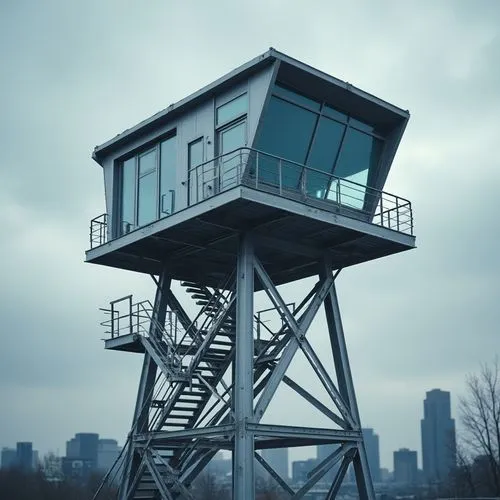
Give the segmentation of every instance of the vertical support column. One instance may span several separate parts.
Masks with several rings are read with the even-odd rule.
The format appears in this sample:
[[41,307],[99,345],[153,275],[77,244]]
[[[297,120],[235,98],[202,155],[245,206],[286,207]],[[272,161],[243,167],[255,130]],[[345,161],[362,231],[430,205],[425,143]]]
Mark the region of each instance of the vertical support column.
[[235,415],[235,439],[233,455],[233,500],[247,500],[255,498],[254,483],[254,435],[246,430],[246,423],[253,420],[253,354],[254,350],[253,333],[254,283],[254,270],[253,247],[248,235],[243,235],[240,240],[237,265],[236,332],[236,345],[233,394]]
[[[134,479],[139,470],[141,458],[136,452],[133,447],[133,438],[134,434],[144,433],[148,431],[149,419],[149,411],[154,388],[157,371],[157,366],[149,354],[145,352],[133,420],[132,427],[130,434],[129,448],[122,478],[119,496],[120,500],[128,499],[132,493],[131,489],[134,483]],[[166,317],[167,303],[167,292],[170,288],[171,280],[167,273],[167,269],[163,268],[156,291],[151,323],[149,331],[149,337],[158,336],[161,334],[155,324],[163,325]]]
[[[326,298],[324,304],[334,361],[338,382],[340,394],[350,409],[351,415],[358,428],[361,429],[361,424],[349,362],[347,350],[336,290],[335,283]],[[375,500],[375,495],[369,469],[366,451],[363,440],[358,445],[358,451],[353,460],[354,467],[359,496],[361,500]],[[332,273],[330,262],[327,258],[320,273],[323,278]]]

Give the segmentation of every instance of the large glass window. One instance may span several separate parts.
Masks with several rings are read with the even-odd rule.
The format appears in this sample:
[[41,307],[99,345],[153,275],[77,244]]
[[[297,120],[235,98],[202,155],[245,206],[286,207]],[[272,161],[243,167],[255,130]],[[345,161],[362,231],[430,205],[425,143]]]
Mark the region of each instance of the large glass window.
[[172,213],[175,211],[175,195],[176,173],[176,138],[175,136],[163,141],[160,145],[160,217],[163,217]]
[[[360,209],[364,207],[369,173],[377,168],[383,144],[382,140],[373,126],[353,118],[323,102],[322,103],[277,84],[262,117],[255,148],[278,158],[259,154],[258,164],[253,165],[250,173],[257,176],[259,182],[270,184],[276,187],[301,191],[303,186],[307,195],[319,198],[325,198]],[[338,183],[334,177],[338,177],[342,180]],[[302,164],[310,168],[305,169]]]
[[207,192],[213,193],[213,180],[214,176],[213,169],[213,165],[202,165],[203,161],[203,138],[199,138],[188,145],[188,167],[189,171],[188,176],[188,182],[189,186],[188,195],[189,198],[188,203],[190,205],[198,202],[204,199]]
[[222,155],[219,161],[219,190],[224,190],[237,184],[241,174],[244,153],[240,148],[244,147],[246,143],[246,121],[244,120],[218,131],[219,143],[219,155]]
[[117,207],[119,215],[115,230],[117,235],[123,235],[138,227],[149,223],[175,211],[176,158],[176,136],[171,137],[124,161],[117,168],[117,173],[119,185]]
[[262,156],[260,160],[259,169],[259,181],[280,185],[285,188],[297,188],[299,183],[302,169],[293,163],[294,162],[301,164],[305,163],[317,119],[317,114],[273,96],[266,110],[257,144],[257,149],[293,162],[278,162],[275,158]]
[[325,172],[325,175],[315,172],[310,171],[306,172],[306,182],[308,194],[320,198],[324,197],[328,189],[331,178],[331,174],[336,161],[346,126],[323,116],[322,116],[319,121],[312,147],[307,160],[307,165],[313,169]]
[[320,111],[321,104],[317,101],[309,98],[299,93],[293,91],[287,88],[280,85],[276,85],[274,89],[274,94],[282,97],[288,100],[294,101],[296,103],[300,105],[311,109],[315,111]]
[[135,188],[136,184],[135,179],[136,161],[135,156],[123,162],[121,171],[120,188],[121,193],[120,200],[120,221],[119,234],[121,235],[129,232],[135,227]]
[[138,198],[138,225],[141,226],[151,222],[156,219],[157,207],[157,193],[156,184],[157,180],[156,163],[156,150],[154,149],[139,156]]
[[340,185],[333,184],[328,195],[328,199],[334,199],[339,202],[346,205],[361,209],[364,204],[369,171],[376,168],[380,156],[382,145],[380,140],[372,136],[349,127],[346,133],[339,159],[334,171],[334,175],[349,182],[344,182],[340,181]]

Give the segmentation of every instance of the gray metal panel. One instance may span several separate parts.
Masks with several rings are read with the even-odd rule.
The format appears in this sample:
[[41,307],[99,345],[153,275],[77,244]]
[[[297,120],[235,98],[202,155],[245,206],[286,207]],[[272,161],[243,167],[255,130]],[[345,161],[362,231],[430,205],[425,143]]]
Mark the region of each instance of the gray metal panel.
[[252,75],[247,79],[230,88],[214,97],[208,96],[180,115],[171,117],[153,129],[145,131],[142,135],[136,134],[130,137],[129,141],[116,143],[115,148],[107,154],[102,153],[99,160],[103,167],[105,183],[106,212],[109,218],[109,228],[113,228],[115,224],[114,208],[118,205],[115,196],[119,193],[115,183],[115,164],[117,160],[132,152],[139,150],[148,144],[154,144],[171,131],[176,130],[176,183],[174,187],[176,196],[176,210],[181,210],[187,206],[188,181],[188,144],[202,137],[204,161],[212,160],[216,154],[216,139],[214,111],[216,107],[242,93],[247,92],[249,96],[249,107],[247,117],[247,144],[252,144],[262,111],[267,93],[273,77],[273,67],[269,67]]
[[100,159],[108,154],[119,145],[129,142],[131,139],[148,131],[153,130],[160,126],[163,122],[171,120],[191,107],[196,106],[199,102],[217,94],[243,80],[274,61],[271,51],[267,52],[253,59],[192,94],[174,104],[169,105],[168,107],[136,125],[126,130],[94,149],[93,158],[100,164]]

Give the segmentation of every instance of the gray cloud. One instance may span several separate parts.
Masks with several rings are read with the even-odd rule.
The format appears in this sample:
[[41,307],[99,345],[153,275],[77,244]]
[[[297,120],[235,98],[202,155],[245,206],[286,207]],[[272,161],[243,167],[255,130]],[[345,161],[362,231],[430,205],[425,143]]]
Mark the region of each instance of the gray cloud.
[[[152,296],[150,278],[83,264],[83,251],[88,245],[88,221],[104,209],[101,171],[89,158],[93,147],[272,46],[409,110],[413,115],[386,188],[413,200],[419,249],[344,271],[339,281],[339,293],[363,422],[381,434],[382,465],[392,467],[392,450],[404,446],[420,449],[419,426],[424,392],[436,386],[453,391],[454,402],[463,387],[464,375],[495,355],[499,296],[497,280],[500,270],[496,188],[500,180],[498,140],[500,29],[498,25],[500,3],[484,1],[337,2],[319,1],[314,6],[301,2],[219,2],[216,6],[198,2],[169,3],[154,1],[144,4],[117,2],[4,2],[0,7],[0,47],[2,62],[0,85],[0,226],[3,230],[0,251],[0,346],[0,445],[13,445],[16,440],[33,439],[39,449],[60,448],[74,432],[87,430],[122,439],[129,427],[141,361],[132,355],[103,352],[97,307],[132,290],[138,296]],[[323,345],[321,321],[310,333],[319,346]]]

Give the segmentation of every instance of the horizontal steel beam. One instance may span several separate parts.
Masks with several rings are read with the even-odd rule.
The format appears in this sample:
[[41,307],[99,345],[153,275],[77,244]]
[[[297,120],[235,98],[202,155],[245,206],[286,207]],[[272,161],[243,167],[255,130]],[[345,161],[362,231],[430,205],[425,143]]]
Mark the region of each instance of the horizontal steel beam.
[[323,428],[300,427],[296,426],[272,425],[264,424],[246,423],[246,430],[252,432],[257,436],[286,437],[291,437],[316,438],[320,439],[328,438],[332,443],[336,442],[340,443],[347,442],[360,442],[362,439],[362,434],[360,430],[339,430]]
[[255,449],[258,450],[268,449],[287,448],[301,447],[308,446],[315,446],[325,444],[332,444],[332,438],[303,438],[299,437],[287,438],[279,437],[281,438],[275,438],[260,440],[256,439],[255,444]]
[[234,433],[234,425],[230,424],[225,425],[201,428],[192,428],[175,431],[159,431],[141,434],[134,436],[134,443],[144,443],[150,440],[155,443],[161,441],[167,442],[170,440],[178,440],[182,439],[189,440],[204,436],[217,436],[226,435],[231,438]]

